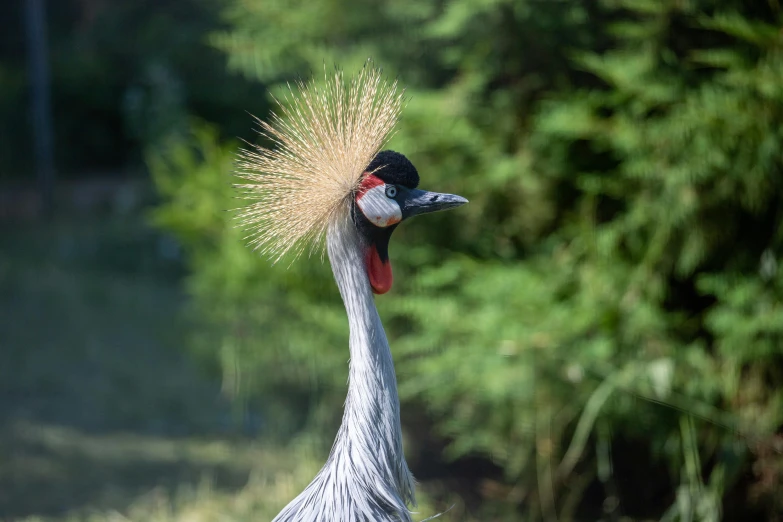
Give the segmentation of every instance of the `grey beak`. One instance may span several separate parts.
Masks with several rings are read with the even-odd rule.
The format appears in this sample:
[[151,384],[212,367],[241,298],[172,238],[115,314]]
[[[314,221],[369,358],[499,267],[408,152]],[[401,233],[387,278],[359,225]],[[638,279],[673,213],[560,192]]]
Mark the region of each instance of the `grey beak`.
[[421,214],[450,209],[468,203],[467,199],[457,195],[432,192],[416,189],[411,189],[405,194],[401,204],[402,215],[403,219]]

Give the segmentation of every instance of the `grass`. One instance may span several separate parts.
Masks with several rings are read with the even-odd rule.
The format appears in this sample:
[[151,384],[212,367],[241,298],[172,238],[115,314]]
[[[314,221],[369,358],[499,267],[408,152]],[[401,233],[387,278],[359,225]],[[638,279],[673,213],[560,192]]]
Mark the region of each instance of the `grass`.
[[220,395],[220,382],[195,367],[184,353],[188,327],[183,308],[187,302],[179,287],[177,263],[160,256],[161,238],[135,219],[84,219],[48,224],[29,224],[4,230],[0,236],[0,415],[0,520],[213,520],[237,520],[270,518],[317,469],[317,457],[301,452],[294,463],[283,457],[288,453],[255,441],[234,421],[234,408]]
[[[73,521],[135,520],[140,521],[221,521],[270,520],[288,499],[292,498],[318,469],[315,456],[299,454],[293,462],[286,458],[287,452],[246,441],[182,439],[125,433],[94,435],[56,426],[24,424],[15,427],[18,439],[36,448],[35,454],[18,460],[16,471],[22,472],[29,485],[46,504],[69,504],[80,498],[79,505],[59,513],[25,515],[15,519],[29,522],[46,520]],[[43,512],[44,504],[31,511]]]

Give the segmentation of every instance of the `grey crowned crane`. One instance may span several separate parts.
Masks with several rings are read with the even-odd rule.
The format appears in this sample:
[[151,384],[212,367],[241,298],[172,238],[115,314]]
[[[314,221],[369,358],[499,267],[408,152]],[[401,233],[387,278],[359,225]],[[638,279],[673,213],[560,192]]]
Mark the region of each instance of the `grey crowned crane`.
[[396,125],[403,100],[396,83],[386,83],[377,69],[367,64],[358,75],[347,80],[339,70],[320,87],[315,83],[297,85],[268,122],[259,121],[261,133],[273,142],[273,148],[256,146],[241,152],[237,173],[244,180],[238,187],[251,203],[239,211],[240,219],[249,232],[253,246],[276,261],[288,253],[299,255],[306,247],[325,243],[332,270],[348,315],[350,363],[347,398],[341,425],[326,463],[307,488],[283,509],[273,522],[411,522],[408,505],[415,505],[414,480],[403,455],[400,411],[395,372],[390,348],[374,300],[374,295],[389,292],[393,282],[388,247],[391,234],[402,221],[416,215],[452,208],[468,202],[460,196],[418,190],[419,176],[413,164],[400,153],[381,149]]

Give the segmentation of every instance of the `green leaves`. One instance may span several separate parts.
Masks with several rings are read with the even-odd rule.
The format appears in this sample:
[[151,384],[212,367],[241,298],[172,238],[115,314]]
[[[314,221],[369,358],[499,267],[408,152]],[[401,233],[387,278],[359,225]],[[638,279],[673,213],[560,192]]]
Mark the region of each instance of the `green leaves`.
[[[631,451],[615,454],[614,440],[641,440],[681,484],[655,483],[677,499],[672,507],[622,505],[627,516],[653,513],[671,519],[714,519],[719,500],[750,467],[736,441],[739,432],[747,448],[783,426],[783,374],[780,369],[783,291],[776,261],[783,249],[779,223],[783,158],[783,64],[775,9],[730,1],[477,2],[421,2],[339,3],[323,0],[301,5],[235,0],[226,15],[232,29],[215,38],[234,67],[277,88],[284,80],[337,63],[349,70],[371,56],[407,87],[409,102],[390,148],[405,152],[418,167],[424,188],[464,194],[472,203],[456,211],[414,220],[396,231],[391,246],[396,281],[393,293],[378,299],[397,364],[400,391],[407,405],[422,405],[448,445],[447,459],[479,454],[501,466],[518,493],[484,503],[490,513],[505,502],[523,505],[531,520],[539,515],[538,504],[573,505],[581,490],[565,480],[571,470],[596,479],[611,497],[611,481],[648,486],[648,470],[657,464]],[[231,208],[222,179],[232,149],[195,134],[196,156],[170,148],[163,154],[177,166],[151,156],[150,165],[166,198],[157,222],[178,234],[193,259],[192,287],[230,356],[223,359],[245,377],[246,390],[272,405],[287,434],[310,418],[319,428],[337,422],[347,373],[347,325],[327,267],[314,259],[302,259],[288,271],[273,269],[245,248],[220,207]],[[613,468],[610,459],[633,460],[639,473]],[[308,411],[307,416],[286,422],[281,411]],[[559,469],[564,482],[541,485]]]

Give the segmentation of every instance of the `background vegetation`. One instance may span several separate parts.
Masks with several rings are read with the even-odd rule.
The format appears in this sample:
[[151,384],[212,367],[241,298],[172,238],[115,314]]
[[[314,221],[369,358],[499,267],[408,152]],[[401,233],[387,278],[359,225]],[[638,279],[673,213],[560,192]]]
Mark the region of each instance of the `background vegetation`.
[[[190,433],[209,433],[224,407],[245,423],[231,446],[255,470],[257,478],[239,493],[192,486],[137,501],[107,505],[134,519],[268,519],[307,481],[327,453],[340,417],[347,373],[347,323],[327,265],[311,259],[275,268],[246,248],[226,209],[235,207],[229,178],[239,138],[253,139],[248,111],[265,118],[270,97],[297,78],[318,75],[335,63],[352,72],[370,57],[406,87],[410,100],[391,148],[402,151],[418,166],[424,187],[465,195],[470,206],[406,224],[393,237],[396,289],[378,301],[397,363],[409,461],[427,496],[421,518],[454,505],[445,520],[779,520],[783,514],[783,281],[781,270],[783,191],[783,42],[781,6],[773,0],[752,3],[729,0],[597,0],[311,1],[191,0],[124,7],[106,2],[72,2],[53,10],[53,66],[59,162],[74,169],[144,164],[160,198],[147,214],[174,250],[133,245],[128,252],[152,252],[146,269],[174,287],[183,271],[189,321],[174,342],[232,400]],[[11,108],[25,86],[18,63],[9,60],[2,73],[19,81],[6,88],[0,103]],[[57,23],[70,28],[90,11],[92,22],[57,45]],[[2,160],[24,172],[23,148],[7,146]],[[108,148],[81,137],[90,130],[115,144]],[[23,284],[16,270],[7,269],[6,286]],[[103,98],[103,117],[85,116]]]

